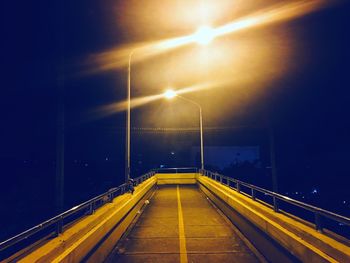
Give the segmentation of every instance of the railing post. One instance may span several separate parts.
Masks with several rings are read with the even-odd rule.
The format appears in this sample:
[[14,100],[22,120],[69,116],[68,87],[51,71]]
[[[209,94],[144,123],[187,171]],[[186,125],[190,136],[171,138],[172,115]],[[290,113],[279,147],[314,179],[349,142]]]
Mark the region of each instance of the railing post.
[[239,182],[237,180],[236,185],[236,189],[239,194],[241,190],[241,186]]
[[222,176],[218,177],[220,178],[220,182],[222,185]]
[[95,210],[94,203],[95,202],[91,202],[89,206],[89,210],[88,214],[91,215],[94,213],[94,208]]
[[56,236],[59,236],[63,231],[63,219],[62,215],[58,221],[57,220],[56,227]]
[[275,212],[279,212],[279,207],[278,200],[274,195],[273,197],[273,204],[274,210]]
[[256,193],[255,189],[251,188],[251,196],[254,201],[256,200]]
[[316,212],[315,215],[315,227],[318,232],[322,232],[322,223],[321,216],[320,214]]

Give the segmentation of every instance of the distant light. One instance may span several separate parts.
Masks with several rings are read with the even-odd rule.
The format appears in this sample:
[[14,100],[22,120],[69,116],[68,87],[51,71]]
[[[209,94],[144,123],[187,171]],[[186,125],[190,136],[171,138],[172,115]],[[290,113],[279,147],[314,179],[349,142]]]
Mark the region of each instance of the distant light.
[[213,40],[215,36],[215,32],[211,27],[207,26],[202,26],[195,32],[193,36],[195,41],[200,44],[203,45],[205,45],[209,43]]
[[104,159],[107,161],[110,159],[107,157]]
[[318,190],[317,189],[313,189],[311,193],[313,194],[317,194],[318,192]]
[[173,151],[171,151],[171,155],[174,155],[176,153]]
[[168,99],[172,99],[173,98],[177,95],[175,91],[173,90],[169,90],[171,89],[168,90],[164,93],[164,97]]
[[84,166],[87,167],[88,165],[88,163],[85,163]]

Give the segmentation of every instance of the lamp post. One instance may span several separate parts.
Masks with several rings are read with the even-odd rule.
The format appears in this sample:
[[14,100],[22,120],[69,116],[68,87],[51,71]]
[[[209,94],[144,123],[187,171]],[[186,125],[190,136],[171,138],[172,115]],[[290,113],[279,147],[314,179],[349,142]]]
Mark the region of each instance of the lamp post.
[[164,93],[164,97],[168,99],[171,99],[175,97],[179,98],[192,104],[199,108],[199,112],[200,130],[200,147],[201,165],[201,169],[204,170],[204,154],[203,135],[203,125],[202,108],[200,104],[194,101],[179,95],[174,91],[172,90],[168,90]]
[[127,92],[127,103],[126,124],[126,131],[125,152],[125,182],[126,184],[129,180],[130,176],[130,143],[131,117],[130,118],[131,112],[131,62],[132,56],[136,50],[132,50],[129,54],[128,65],[128,71]]

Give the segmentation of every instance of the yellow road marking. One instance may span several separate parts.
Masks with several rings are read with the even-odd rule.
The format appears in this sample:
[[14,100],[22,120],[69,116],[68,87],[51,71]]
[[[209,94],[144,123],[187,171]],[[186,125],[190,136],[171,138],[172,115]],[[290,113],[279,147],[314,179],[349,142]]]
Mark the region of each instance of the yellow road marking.
[[180,196],[179,185],[177,185],[177,194],[178,208],[178,212],[179,230],[179,236],[180,254],[180,262],[183,263],[187,263],[188,261],[187,256],[186,241],[184,227],[183,216],[181,203]]

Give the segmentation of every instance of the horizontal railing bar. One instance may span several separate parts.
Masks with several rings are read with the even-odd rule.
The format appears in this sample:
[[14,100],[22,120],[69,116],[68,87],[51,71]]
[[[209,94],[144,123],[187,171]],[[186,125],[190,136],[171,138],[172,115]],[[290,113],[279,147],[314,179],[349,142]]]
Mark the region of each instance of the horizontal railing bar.
[[175,168],[171,167],[173,168],[158,168],[152,169],[152,171],[165,170],[198,170],[198,168],[196,167],[185,167]]
[[[209,177],[209,173],[211,175],[210,177],[216,179],[216,177],[220,177],[225,180],[241,185],[254,190],[261,193],[277,198],[277,199],[288,203],[302,208],[306,210],[323,216],[336,221],[343,224],[350,225],[350,218],[346,217],[324,209],[302,202],[280,194],[248,183],[240,181],[236,179],[216,173],[206,170],[201,170],[201,173]],[[242,191],[242,189],[239,190]]]
[[[106,201],[104,198],[114,194],[121,190],[125,190],[127,188],[128,184],[125,183],[121,185],[110,189],[106,192],[99,195],[76,206],[62,213],[39,224],[27,230],[0,243],[0,252],[30,237],[44,229],[57,223],[62,221],[62,229],[64,225],[62,220],[87,208],[91,205],[101,200]],[[145,178],[148,178],[154,175],[154,171],[145,174],[141,176],[134,179],[132,179],[136,182],[140,181],[143,182]],[[82,216],[78,217],[81,218]]]

